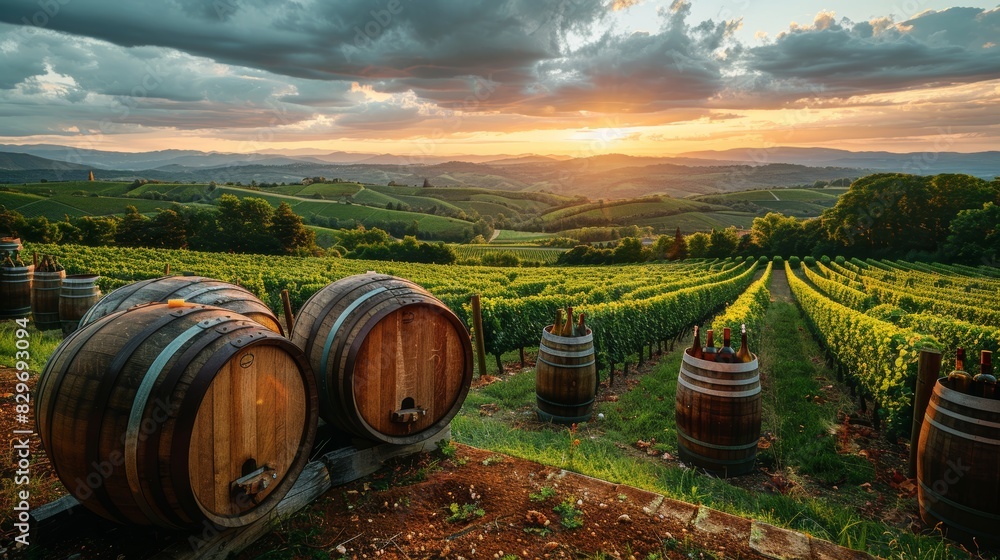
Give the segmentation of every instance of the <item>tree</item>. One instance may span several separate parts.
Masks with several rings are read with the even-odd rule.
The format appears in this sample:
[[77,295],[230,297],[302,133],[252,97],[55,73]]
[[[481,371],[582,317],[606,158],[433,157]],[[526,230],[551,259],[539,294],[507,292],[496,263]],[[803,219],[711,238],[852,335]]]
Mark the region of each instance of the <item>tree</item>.
[[419,223],[417,220],[413,220],[405,229],[405,235],[408,235],[416,237],[419,232]]
[[188,247],[187,224],[185,218],[174,209],[161,209],[153,219],[149,227],[150,234],[149,239],[150,245],[154,247],[176,249]]
[[64,230],[63,235],[64,243],[73,237],[79,237],[75,241],[88,246],[106,246],[113,245],[116,241],[117,228],[120,227],[121,221],[111,217],[98,217],[84,216],[76,221],[74,228],[76,232]]
[[752,246],[759,249],[762,254],[772,256],[779,255],[785,258],[801,253],[806,254],[810,252],[810,248],[803,248],[803,231],[802,224],[794,217],[787,216],[774,212],[770,212],[763,217],[755,218],[752,223],[751,231],[749,236]]
[[739,237],[734,226],[721,230],[717,230],[713,228],[709,236],[709,240],[708,257],[724,258],[735,255],[737,247],[739,243]]
[[640,239],[633,237],[627,237],[620,242],[613,252],[613,263],[631,263],[644,262],[649,254],[644,248]]
[[230,194],[224,194],[219,199],[218,223],[225,248],[237,252],[253,252],[271,254],[281,252],[281,245],[269,232],[275,211],[266,200],[255,197],[248,197],[242,200]]
[[692,258],[704,258],[708,256],[710,245],[710,240],[709,235],[702,232],[697,232],[687,237],[688,256]]
[[423,183],[423,188],[428,188],[432,186],[428,179],[426,178],[424,178]]
[[948,237],[945,246],[945,252],[960,261],[975,265],[984,264],[995,267],[1000,266],[1000,206],[991,202],[986,204],[980,209],[966,210],[959,213],[951,223],[951,233]]
[[270,230],[271,235],[278,240],[284,252],[289,254],[294,253],[301,249],[309,249],[315,245],[316,233],[305,226],[300,216],[298,216],[286,202],[282,202],[274,214]]
[[684,236],[683,236],[679,227],[676,228],[673,244],[667,252],[666,257],[670,260],[682,260],[686,258],[688,253],[688,248]]
[[[115,243],[120,246],[129,247],[137,247],[146,246],[149,240],[150,220],[145,216],[139,213],[135,206],[129,205],[126,208],[126,213],[118,223],[113,235]],[[86,232],[92,224],[85,225],[78,223],[77,225],[82,232]],[[83,234],[84,239],[93,238],[89,237],[87,232]]]
[[62,235],[57,225],[51,222],[43,216],[27,219],[23,235],[25,241],[44,243],[58,243]]
[[14,210],[8,210],[2,205],[0,205],[0,235],[6,236],[19,237],[27,228],[27,223],[24,217],[18,212]]
[[968,175],[944,174],[926,177],[903,174],[881,173],[864,177],[854,182],[833,208],[823,212],[823,223],[829,237],[860,254],[905,253],[912,250],[936,250],[947,238],[951,221],[963,210],[980,208],[987,202],[997,200],[998,185]]

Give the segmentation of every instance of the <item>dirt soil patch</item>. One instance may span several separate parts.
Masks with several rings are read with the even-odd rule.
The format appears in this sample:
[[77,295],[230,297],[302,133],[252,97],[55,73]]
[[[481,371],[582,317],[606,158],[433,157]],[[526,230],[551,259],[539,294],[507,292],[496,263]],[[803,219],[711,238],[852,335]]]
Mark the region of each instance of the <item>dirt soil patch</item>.
[[421,454],[389,463],[381,472],[346,486],[334,488],[243,553],[239,559],[348,557],[355,558],[567,558],[594,557],[599,552],[613,558],[644,558],[653,552],[665,558],[718,557],[763,558],[727,531],[695,534],[686,524],[672,517],[656,514],[657,494],[622,485],[617,485],[528,461],[456,444],[452,454]]

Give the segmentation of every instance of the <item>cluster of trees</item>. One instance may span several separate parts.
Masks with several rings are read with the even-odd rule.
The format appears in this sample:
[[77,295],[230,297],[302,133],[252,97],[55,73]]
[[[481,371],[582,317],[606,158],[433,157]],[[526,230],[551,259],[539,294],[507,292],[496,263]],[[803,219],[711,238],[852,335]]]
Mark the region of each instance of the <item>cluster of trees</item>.
[[748,235],[740,235],[733,229],[693,234],[687,238],[688,250],[691,257],[716,257],[733,255],[820,256],[824,254],[835,254],[850,257],[900,258],[998,264],[1000,247],[1000,178],[990,181],[959,174],[924,176],[885,173],[867,176],[855,181],[834,207],[824,212],[820,218],[803,220],[773,212],[755,219]]
[[169,248],[189,248],[193,250],[274,254],[322,255],[322,250],[315,245],[315,233],[304,226],[300,217],[284,202],[276,210],[263,199],[251,197],[241,200],[230,194],[219,198],[217,208],[198,208],[174,204],[150,217],[140,214],[134,206],[129,206],[124,216],[66,218],[53,222],[44,217],[26,218],[17,212],[0,207],[0,233],[22,237],[27,241],[47,243],[71,243],[95,246],[111,246]]
[[366,229],[364,225],[352,230],[345,230],[340,233],[338,250],[342,250],[347,258],[429,263],[436,264],[450,264],[456,261],[457,255],[453,249],[442,242],[432,243],[419,242],[414,236],[405,236],[402,241],[396,241],[386,231],[376,228]]

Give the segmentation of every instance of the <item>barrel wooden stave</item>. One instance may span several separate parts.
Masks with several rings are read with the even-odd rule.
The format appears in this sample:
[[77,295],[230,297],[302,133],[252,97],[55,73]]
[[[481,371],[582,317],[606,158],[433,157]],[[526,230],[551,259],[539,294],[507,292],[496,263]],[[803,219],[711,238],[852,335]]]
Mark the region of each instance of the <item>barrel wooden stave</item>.
[[[361,438],[398,444],[416,443],[438,432],[456,415],[471,385],[472,353],[468,332],[458,318],[438,300],[413,282],[387,275],[365,274],[342,279],[315,293],[299,310],[290,339],[304,350],[314,370],[319,388],[321,416],[338,427]],[[426,412],[411,423],[393,421],[393,412],[419,407]]]
[[66,272],[63,270],[55,272],[34,272],[31,293],[31,305],[34,324],[40,330],[50,330],[62,328],[59,317],[59,298],[62,281],[66,276]]
[[96,283],[101,276],[86,274],[68,275],[62,279],[59,297],[59,317],[64,334],[70,334],[79,328],[81,320],[90,308],[96,304],[101,298],[101,292]]
[[722,476],[737,476],[751,472],[755,461],[761,426],[761,399],[757,360],[748,363],[726,364],[713,362],[691,357],[685,350],[678,378],[675,416],[678,435],[679,453],[681,460]]
[[31,294],[33,274],[33,266],[25,267],[0,267],[0,318],[20,318],[27,317],[31,312]]
[[109,293],[91,308],[81,320],[81,324],[87,324],[109,314],[138,305],[153,302],[166,302],[171,299],[183,299],[189,303],[214,306],[230,310],[250,318],[277,333],[285,334],[276,316],[267,305],[243,287],[211,278],[195,276],[165,276],[132,283],[118,288]]
[[935,385],[922,426],[918,443],[917,476],[918,500],[921,518],[931,527],[943,522],[948,537],[974,547],[1000,547],[1000,465],[1000,401],[967,395],[948,387],[943,378]]
[[[39,381],[36,414],[41,439],[61,480],[87,507],[106,518],[125,523],[152,524],[175,528],[195,526],[205,520],[223,526],[244,526],[267,514],[288,490],[307,461],[315,434],[318,407],[314,382],[304,357],[290,342],[241,315],[205,305],[172,309],[163,304],[153,304],[110,315],[69,335],[52,356]],[[242,476],[244,463],[252,457],[273,468],[278,477],[252,501],[230,499],[230,482]]]
[[597,386],[597,374],[592,332],[588,329],[586,336],[576,337],[564,337],[550,334],[551,325],[544,328],[536,362],[536,411],[540,420],[568,424],[588,421],[592,415]]

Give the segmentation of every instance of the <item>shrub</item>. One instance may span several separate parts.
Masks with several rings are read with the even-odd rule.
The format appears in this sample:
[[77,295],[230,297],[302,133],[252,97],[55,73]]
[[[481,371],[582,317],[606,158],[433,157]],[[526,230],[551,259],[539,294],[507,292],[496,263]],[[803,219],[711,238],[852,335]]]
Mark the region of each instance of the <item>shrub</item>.
[[800,262],[800,261],[799,257],[795,256],[791,256],[788,261],[789,262],[789,266],[793,269],[795,269],[799,268]]

